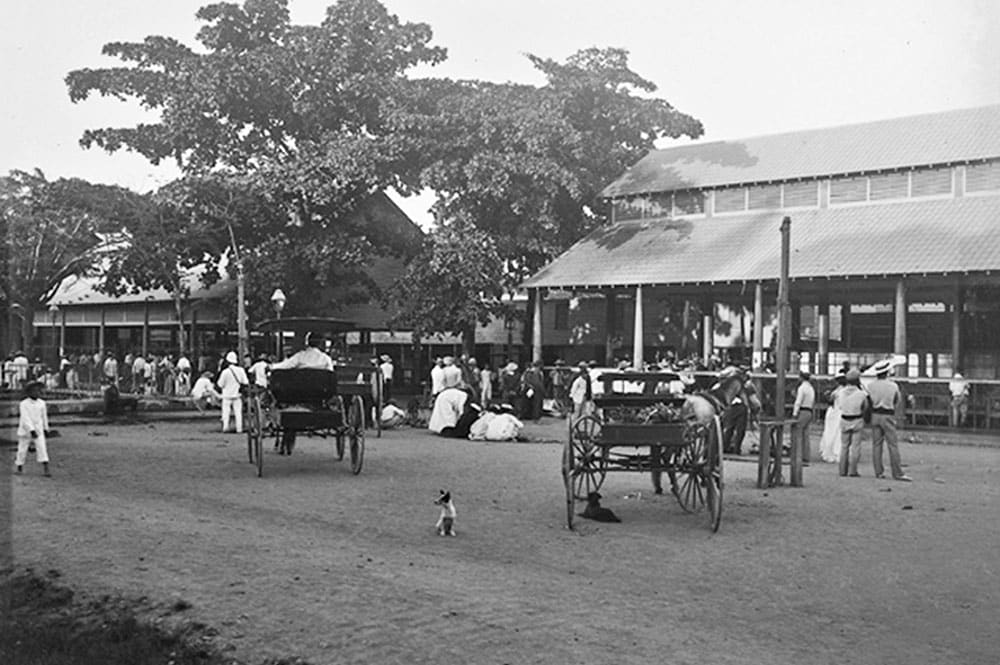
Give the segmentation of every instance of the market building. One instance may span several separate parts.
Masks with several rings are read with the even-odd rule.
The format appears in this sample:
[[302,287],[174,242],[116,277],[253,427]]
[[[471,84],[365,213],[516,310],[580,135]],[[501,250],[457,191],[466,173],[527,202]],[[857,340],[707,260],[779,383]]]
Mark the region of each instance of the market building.
[[[1000,378],[1000,105],[728,141],[700,142],[652,151],[601,193],[613,205],[612,223],[593,231],[522,285],[534,291],[533,354],[544,359],[628,358],[637,367],[665,354],[697,355],[705,365],[721,354],[744,359],[760,369],[766,364],[771,346],[780,262],[780,223],[789,217],[793,364],[827,375],[846,360],[856,367],[893,354],[905,360],[896,373],[915,379],[946,379],[959,371],[992,391],[991,381]],[[985,417],[1000,420],[1000,411]]]

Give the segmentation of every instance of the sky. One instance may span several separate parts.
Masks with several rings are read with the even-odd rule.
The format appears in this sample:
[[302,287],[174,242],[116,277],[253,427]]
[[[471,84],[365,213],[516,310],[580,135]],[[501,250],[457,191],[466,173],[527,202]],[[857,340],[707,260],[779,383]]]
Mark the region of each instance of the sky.
[[[658,85],[657,95],[705,124],[704,140],[724,140],[1000,103],[1000,2],[985,0],[488,0],[382,0],[401,20],[428,23],[434,31],[434,44],[449,49],[446,63],[417,71],[413,74],[540,84],[542,80],[523,54],[562,60],[582,48],[613,46],[629,50],[633,70]],[[70,103],[63,78],[74,68],[116,66],[120,61],[100,55],[103,44],[113,41],[138,41],[150,34],[169,35],[193,46],[199,25],[193,14],[209,0],[6,0],[1,31],[0,171],[41,169],[50,179],[73,176],[149,192],[178,175],[171,165],[155,167],[136,155],[82,149],[77,142],[86,128],[128,126],[150,119],[134,104],[93,97],[82,103]],[[332,0],[290,0],[293,22],[317,24]],[[396,200],[415,221],[426,225],[431,195]]]

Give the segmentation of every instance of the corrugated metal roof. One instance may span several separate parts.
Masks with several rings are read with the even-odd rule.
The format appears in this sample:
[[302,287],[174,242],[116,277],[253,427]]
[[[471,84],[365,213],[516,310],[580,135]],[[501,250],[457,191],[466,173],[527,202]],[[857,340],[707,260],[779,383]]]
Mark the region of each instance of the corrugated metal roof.
[[[893,275],[969,271],[1000,270],[1000,196],[980,196],[792,211],[790,274],[792,278],[836,276]],[[780,224],[785,212],[773,212],[691,219],[671,219],[622,222],[594,231],[523,284],[525,288],[563,288],[655,284],[674,285],[732,281],[778,279],[780,268]]]
[[815,130],[801,131],[735,140],[690,144],[651,152],[603,190],[602,197],[615,197],[633,194],[857,173],[1000,157],[1000,105],[915,116]]

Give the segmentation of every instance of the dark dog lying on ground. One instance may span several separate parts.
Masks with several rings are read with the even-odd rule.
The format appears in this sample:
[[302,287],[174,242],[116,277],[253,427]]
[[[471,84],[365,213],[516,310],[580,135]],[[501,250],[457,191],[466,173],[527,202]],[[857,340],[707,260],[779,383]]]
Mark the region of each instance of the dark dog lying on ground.
[[586,507],[580,516],[597,521],[606,522],[620,522],[621,520],[609,509],[600,506],[599,500],[603,497],[597,492],[592,492],[588,494]]

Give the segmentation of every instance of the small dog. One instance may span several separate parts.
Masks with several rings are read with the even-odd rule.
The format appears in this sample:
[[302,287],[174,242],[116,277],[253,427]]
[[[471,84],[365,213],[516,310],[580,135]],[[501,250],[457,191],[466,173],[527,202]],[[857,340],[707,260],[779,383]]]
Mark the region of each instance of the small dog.
[[455,536],[454,523],[456,515],[455,507],[451,497],[450,491],[440,490],[440,496],[433,504],[441,506],[441,512],[435,528],[439,536]]
[[609,509],[600,506],[599,502],[602,497],[598,492],[592,492],[588,494],[586,507],[580,516],[597,521],[606,522],[620,522],[621,520]]

